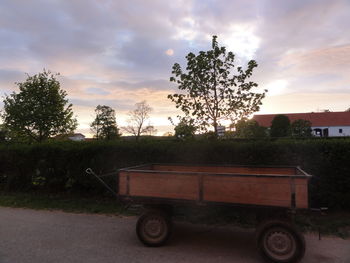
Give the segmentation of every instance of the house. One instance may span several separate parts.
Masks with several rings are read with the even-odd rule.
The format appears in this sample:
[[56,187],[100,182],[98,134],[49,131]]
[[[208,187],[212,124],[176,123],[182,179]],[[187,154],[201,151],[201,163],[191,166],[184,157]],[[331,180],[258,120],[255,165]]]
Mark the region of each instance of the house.
[[[322,112],[300,113],[294,113],[282,114],[288,117],[291,123],[296,120],[301,119],[307,120],[311,122],[312,131],[313,135],[321,137],[329,137],[350,136],[350,112],[346,111],[347,112]],[[258,114],[253,116],[253,119],[257,121],[260,126],[270,127],[274,117],[281,114],[267,114],[263,115]]]
[[85,136],[83,134],[79,133],[74,133],[76,134],[72,134],[68,135],[68,139],[74,141],[83,141],[85,140]]
[[79,133],[75,133],[73,134],[61,134],[54,137],[55,140],[59,140],[63,141],[66,140],[79,141],[83,141],[85,140],[85,136],[83,134]]

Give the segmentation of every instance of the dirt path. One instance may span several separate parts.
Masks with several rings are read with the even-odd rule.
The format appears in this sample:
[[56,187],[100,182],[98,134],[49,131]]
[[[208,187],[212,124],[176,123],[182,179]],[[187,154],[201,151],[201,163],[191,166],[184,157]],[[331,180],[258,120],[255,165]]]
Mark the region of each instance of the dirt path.
[[[136,219],[132,217],[119,217],[99,215],[65,213],[61,212],[39,211],[27,209],[4,208],[0,206],[0,263],[65,262],[82,262],[86,263],[93,262],[113,263],[118,262],[160,262],[164,263],[171,262],[188,262],[192,263],[199,262],[203,263],[210,262],[239,262],[250,263],[262,261],[255,248],[253,231],[237,228],[220,227],[216,228],[206,226],[181,223],[175,225],[173,236],[167,246],[156,248],[146,248],[138,240],[135,233],[135,225]],[[339,238],[325,237],[319,242],[316,235],[306,235],[307,249],[303,262],[317,263],[324,262],[350,262],[350,240],[343,240]]]

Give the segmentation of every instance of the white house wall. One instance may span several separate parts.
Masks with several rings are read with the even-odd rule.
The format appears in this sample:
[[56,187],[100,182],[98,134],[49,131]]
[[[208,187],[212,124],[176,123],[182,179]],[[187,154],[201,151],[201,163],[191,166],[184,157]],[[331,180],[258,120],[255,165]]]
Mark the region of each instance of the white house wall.
[[81,141],[85,140],[85,136],[83,136],[77,135],[79,136],[73,136],[69,137],[70,140],[75,141]]
[[[312,130],[317,129],[321,129],[323,132],[323,130],[328,128],[328,135],[329,137],[350,136],[350,126],[330,126],[332,127],[324,126],[322,127],[312,126]],[[342,129],[342,131],[340,134],[339,130]]]

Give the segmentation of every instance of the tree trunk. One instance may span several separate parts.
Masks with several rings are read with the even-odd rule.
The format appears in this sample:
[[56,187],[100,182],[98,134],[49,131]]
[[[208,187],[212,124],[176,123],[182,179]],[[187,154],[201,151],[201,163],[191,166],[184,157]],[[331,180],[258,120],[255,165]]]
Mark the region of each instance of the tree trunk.
[[217,131],[218,125],[216,119],[214,119],[214,124],[213,124],[215,133],[217,136],[218,129]]

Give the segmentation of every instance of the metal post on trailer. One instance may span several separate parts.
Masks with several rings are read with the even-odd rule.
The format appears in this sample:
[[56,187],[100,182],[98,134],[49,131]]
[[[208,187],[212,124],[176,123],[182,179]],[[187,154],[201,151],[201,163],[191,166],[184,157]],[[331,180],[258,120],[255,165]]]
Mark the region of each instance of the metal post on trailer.
[[296,210],[296,194],[295,181],[293,176],[290,177],[291,194],[291,209],[293,214],[295,214]]

